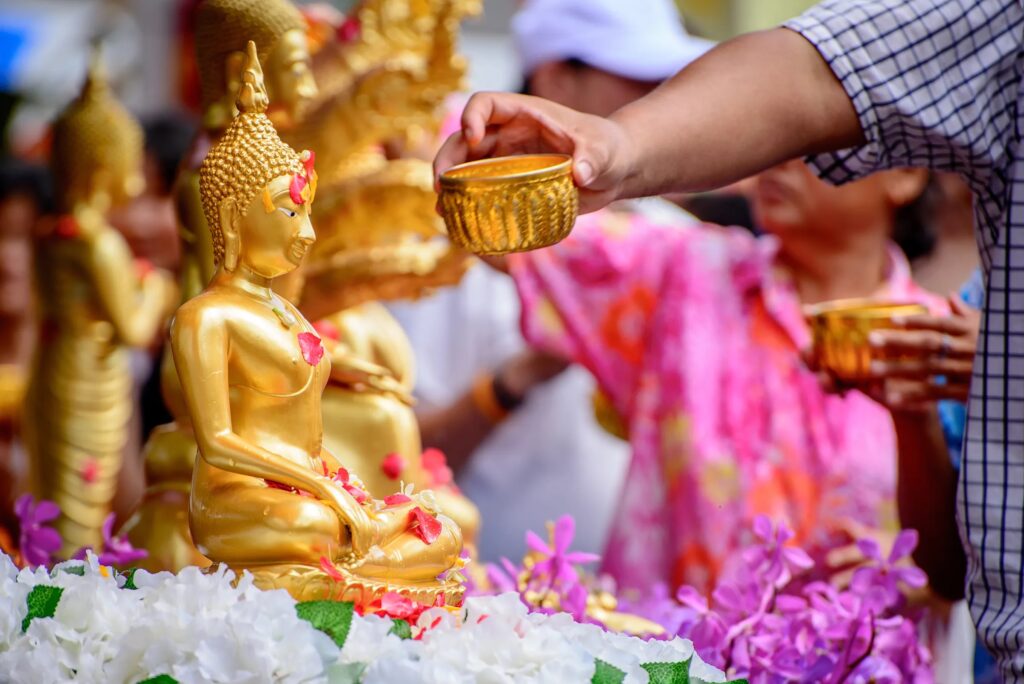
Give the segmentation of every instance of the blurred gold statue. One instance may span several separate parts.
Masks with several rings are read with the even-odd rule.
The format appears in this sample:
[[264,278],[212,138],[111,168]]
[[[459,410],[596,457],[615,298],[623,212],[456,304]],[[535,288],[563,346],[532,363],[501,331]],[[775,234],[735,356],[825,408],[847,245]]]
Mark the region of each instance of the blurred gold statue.
[[167,275],[135,262],[122,235],[106,223],[105,212],[142,191],[143,138],[141,128],[112,96],[102,73],[98,55],[94,55],[83,91],[54,123],[52,166],[62,215],[56,220],[52,234],[38,243],[38,288],[42,324],[41,339],[30,382],[25,424],[26,440],[31,455],[32,483],[37,495],[55,501],[63,512],[56,525],[63,538],[65,556],[83,546],[102,547],[102,523],[110,512],[132,413],[133,382],[129,366],[128,347],[148,345],[160,330],[176,301],[175,287]]
[[296,269],[315,238],[309,217],[317,183],[310,151],[299,155],[281,142],[265,112],[268,102],[254,43],[249,43],[237,104],[239,112],[200,168],[200,190],[218,269],[205,291],[180,307],[172,324],[171,345],[200,452],[194,471],[190,510],[191,533],[200,551],[214,562],[253,572],[258,586],[285,588],[298,599],[341,598],[368,604],[389,590],[428,605],[461,602],[462,533],[450,519],[438,514],[430,493],[396,493],[384,501],[367,496],[356,477],[322,446],[321,396],[332,366],[314,329],[292,304],[270,289],[275,279]]

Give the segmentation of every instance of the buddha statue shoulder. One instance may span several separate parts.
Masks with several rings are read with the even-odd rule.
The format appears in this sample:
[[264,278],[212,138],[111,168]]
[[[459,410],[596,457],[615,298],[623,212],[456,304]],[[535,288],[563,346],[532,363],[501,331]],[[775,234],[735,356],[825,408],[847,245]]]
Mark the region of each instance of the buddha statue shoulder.
[[128,435],[134,393],[127,349],[149,344],[164,325],[177,297],[169,275],[136,262],[121,234],[106,222],[105,212],[142,191],[143,144],[141,128],[111,95],[95,55],[82,94],[60,115],[54,125],[52,165],[61,213],[52,223],[52,231],[37,244],[39,298],[42,326],[24,417],[26,440],[30,455],[33,488],[38,496],[55,501],[63,511],[55,526],[64,539],[61,553],[66,556],[84,545],[100,549],[104,519],[109,515]]
[[319,335],[298,309],[271,289],[274,280],[296,269],[316,237],[308,216],[317,185],[310,152],[299,155],[281,141],[265,113],[268,100],[254,43],[249,43],[237,101],[238,113],[200,167],[200,191],[218,268],[206,289],[179,309],[172,324],[171,347],[199,450],[190,501],[190,528],[198,549],[213,562],[252,572],[259,586],[287,588],[297,599],[341,598],[368,603],[389,590],[428,605],[460,602],[463,591],[457,570],[461,567],[462,536],[456,524],[439,512],[429,493],[397,493],[381,501],[366,494],[357,476],[322,445],[321,394],[332,372]]
[[[265,64],[268,95],[278,104],[267,113],[276,125],[289,128],[316,92],[311,70],[303,17],[288,0],[203,0],[198,9],[196,39],[204,122],[179,172],[173,191],[182,248],[182,261],[179,281],[182,303],[200,293],[216,272],[213,243],[201,202],[199,168],[211,146],[221,137],[235,113],[234,98],[239,86],[248,39],[253,38],[259,46],[259,55]],[[161,362],[161,391],[174,421],[153,430],[142,452],[146,463],[147,490],[141,502],[121,532],[149,554],[143,564],[147,569],[179,571],[184,565],[203,565],[209,562],[191,544],[187,522],[188,496],[196,445],[169,346]]]

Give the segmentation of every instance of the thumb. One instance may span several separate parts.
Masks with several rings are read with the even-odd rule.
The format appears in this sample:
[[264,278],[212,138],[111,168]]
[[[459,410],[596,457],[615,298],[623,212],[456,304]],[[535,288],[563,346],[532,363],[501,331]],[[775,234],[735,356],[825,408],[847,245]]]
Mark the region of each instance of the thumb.
[[573,163],[573,171],[576,184],[580,187],[588,187],[595,179],[594,164],[587,158],[581,155],[574,158]]
[[948,298],[951,310],[955,314],[962,316],[966,315],[972,312],[972,308],[956,293],[951,293]]

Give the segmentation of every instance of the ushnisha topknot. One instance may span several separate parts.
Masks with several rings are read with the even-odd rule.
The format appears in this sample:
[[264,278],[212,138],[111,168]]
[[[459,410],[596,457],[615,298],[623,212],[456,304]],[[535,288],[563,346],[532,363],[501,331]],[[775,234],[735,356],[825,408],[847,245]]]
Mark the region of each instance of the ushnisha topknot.
[[259,59],[266,63],[282,35],[291,30],[306,30],[306,23],[300,12],[287,0],[204,0],[199,6],[196,17],[196,54],[200,80],[202,103],[204,109],[224,97],[228,86],[225,79],[225,61],[230,54],[244,51],[249,40],[255,41],[259,50]]
[[144,151],[143,131],[136,119],[115,99],[110,90],[102,64],[99,47],[92,54],[86,80],[81,93],[54,121],[51,163],[60,205],[66,210],[89,191],[89,185],[98,172],[105,171],[111,180],[124,178],[140,172]]
[[305,176],[311,172],[307,169],[311,155],[308,151],[301,156],[281,140],[265,112],[269,102],[255,43],[249,40],[246,50],[246,60],[236,103],[239,113],[232,121],[220,139],[211,149],[200,167],[200,191],[203,209],[212,236],[215,262],[220,265],[224,257],[224,241],[220,223],[220,207],[225,200],[233,200],[243,215],[251,202],[273,179],[282,176]]

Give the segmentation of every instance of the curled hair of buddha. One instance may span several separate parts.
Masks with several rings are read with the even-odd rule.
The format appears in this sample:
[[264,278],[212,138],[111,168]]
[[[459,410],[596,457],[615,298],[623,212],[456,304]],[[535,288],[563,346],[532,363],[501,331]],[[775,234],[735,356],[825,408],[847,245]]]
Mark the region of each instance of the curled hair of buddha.
[[244,51],[249,40],[255,41],[259,49],[259,60],[266,62],[283,34],[291,30],[306,30],[306,23],[299,11],[287,0],[204,0],[197,10],[195,35],[196,55],[200,79],[202,106],[206,108],[223,97],[228,87],[225,76],[225,61],[230,54]]
[[91,191],[90,183],[99,171],[106,172],[109,180],[114,181],[139,173],[143,157],[144,144],[142,127],[115,98],[110,91],[97,47],[92,54],[87,77],[81,93],[58,117],[54,123],[51,162],[58,202],[64,210]]
[[224,256],[224,239],[220,223],[220,208],[225,201],[232,199],[243,216],[251,201],[276,177],[300,175],[304,170],[300,156],[280,139],[270,120],[264,113],[269,103],[255,46],[251,40],[247,47],[246,59],[236,105],[239,113],[232,121],[220,139],[211,149],[200,167],[200,192],[203,209],[213,240],[215,262],[220,265]]

